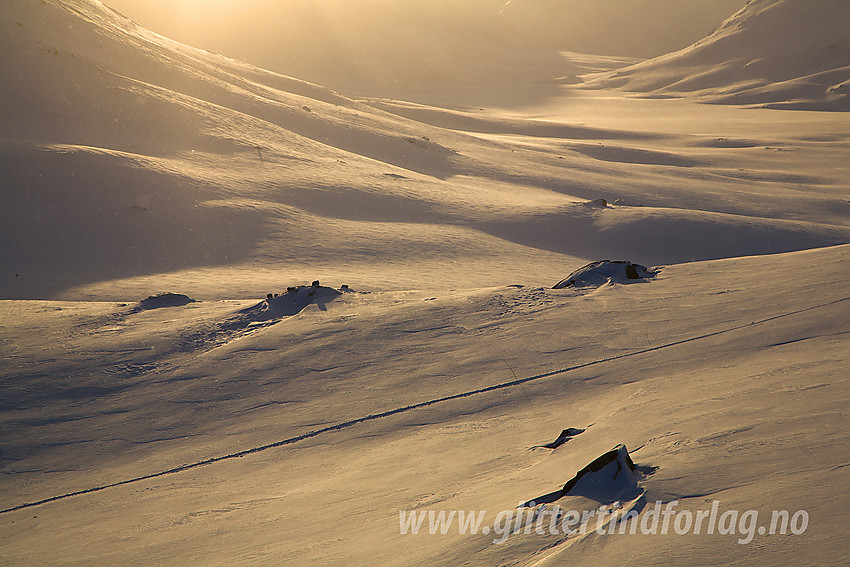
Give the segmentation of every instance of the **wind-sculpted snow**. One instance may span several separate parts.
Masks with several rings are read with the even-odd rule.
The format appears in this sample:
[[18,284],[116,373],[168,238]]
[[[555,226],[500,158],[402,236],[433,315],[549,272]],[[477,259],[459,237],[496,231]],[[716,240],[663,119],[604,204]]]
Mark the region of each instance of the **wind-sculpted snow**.
[[340,290],[321,285],[316,281],[310,285],[291,286],[285,293],[270,293],[266,300],[240,311],[237,315],[230,317],[224,321],[192,332],[184,336],[178,341],[179,349],[185,351],[213,348],[265,327],[281,322],[285,318],[297,315],[310,305],[314,305],[321,311],[327,311],[327,304],[335,300],[346,291],[350,291],[347,285]]
[[[305,560],[341,564],[391,564],[402,545],[410,556],[402,563],[456,565],[465,560],[485,564],[536,561],[551,552],[566,560],[603,562],[611,547],[647,558],[666,558],[684,546],[697,558],[760,560],[762,547],[737,545],[724,537],[600,537],[595,518],[583,536],[517,532],[500,547],[485,533],[399,534],[398,511],[482,510],[518,513],[517,502],[537,501],[521,513],[537,518],[555,513],[545,499],[564,510],[594,510],[610,522],[626,511],[644,519],[649,501],[680,499],[679,510],[705,507],[705,498],[722,499],[724,507],[806,509],[813,519],[841,517],[846,507],[841,498],[820,498],[822,489],[840,495],[847,434],[834,422],[847,402],[847,291],[842,279],[850,250],[841,248],[666,266],[649,285],[605,286],[590,295],[524,285],[458,290],[374,290],[337,294],[320,284],[297,287],[274,314],[267,308],[289,292],[279,284],[265,301],[203,299],[184,280],[171,287],[201,300],[181,306],[132,312],[133,303],[30,301],[1,301],[3,363],[0,367],[0,470],[4,482],[0,547],[14,563],[62,564],[90,553],[91,541],[122,564],[179,557],[192,564],[198,552],[240,564],[263,545],[274,562],[285,563],[296,548]],[[840,565],[847,552],[808,535],[760,540],[795,558],[825,553]],[[327,527],[298,520],[324,507],[371,521],[348,523],[325,548],[311,548]],[[632,478],[626,458],[597,460],[617,441],[627,446],[641,479]],[[200,336],[204,329],[221,332],[195,348],[179,349],[180,338]],[[550,450],[527,450],[561,431],[570,440]],[[293,316],[289,306],[313,292],[328,309],[312,303]],[[190,548],[151,549],[183,536],[192,540]],[[837,538],[843,528],[826,522],[820,529]]]
[[[585,0],[296,1],[212,2],[158,0],[177,20],[178,5],[193,4],[198,25],[225,6],[275,27],[275,38],[254,29],[249,42],[269,49],[277,36],[299,49],[269,51],[271,59],[338,77],[342,92],[178,43],[145,29],[95,0],[19,0],[0,2],[0,555],[9,564],[232,565],[605,565],[615,556],[651,566],[680,558],[711,564],[847,564],[845,477],[850,431],[841,420],[850,404],[850,299],[846,283],[850,256],[850,201],[846,171],[849,136],[845,114],[748,108],[752,101],[824,109],[845,103],[846,2],[755,0],[700,45],[628,70],[634,59],[559,52],[560,14]],[[812,519],[808,532],[741,542],[727,533],[619,537],[611,532],[623,513],[645,523],[649,499],[693,513],[715,497],[727,508],[803,511]],[[497,517],[558,520],[558,507],[597,512],[596,521],[580,536],[516,528],[502,544],[493,543]],[[461,512],[486,517],[479,529],[404,531],[398,517],[428,518]],[[611,70],[643,94],[580,88],[580,75]],[[708,3],[662,0],[626,24],[647,31],[646,15]],[[526,22],[546,5],[545,26],[505,35],[505,24]],[[222,40],[245,41],[236,18],[222,20]],[[480,19],[477,6],[496,7]]]

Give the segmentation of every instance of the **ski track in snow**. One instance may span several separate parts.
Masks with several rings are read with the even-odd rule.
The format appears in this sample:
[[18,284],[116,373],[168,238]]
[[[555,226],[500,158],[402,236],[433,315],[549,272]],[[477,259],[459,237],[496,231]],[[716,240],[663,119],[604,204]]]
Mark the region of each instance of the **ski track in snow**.
[[811,311],[827,307],[850,300],[850,295],[836,300],[775,315],[755,321],[738,325],[724,329],[631,352],[590,361],[582,364],[566,367],[556,370],[426,401],[373,414],[318,429],[290,438],[240,451],[189,463],[165,470],[73,492],[63,494],[28,503],[23,503],[0,511],[0,515],[57,501],[169,475],[231,459],[239,458],[271,449],[295,443],[334,431],[339,431],[367,422],[403,413],[444,402],[460,399],[504,389],[530,382],[613,361],[637,356],[733,332]]

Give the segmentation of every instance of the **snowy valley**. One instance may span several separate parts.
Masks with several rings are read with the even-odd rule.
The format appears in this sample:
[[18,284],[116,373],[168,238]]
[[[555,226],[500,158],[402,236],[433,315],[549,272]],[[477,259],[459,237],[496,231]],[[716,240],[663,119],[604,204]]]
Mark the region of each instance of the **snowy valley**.
[[[850,185],[847,165],[850,152],[848,9],[844,0],[755,0],[734,8],[705,38],[670,54],[580,53],[581,41],[560,45],[553,22],[538,35],[513,31],[565,14],[546,1],[476,2],[454,13],[448,0],[420,4],[411,18],[376,0],[361,16],[364,35],[382,22],[405,21],[386,36],[387,46],[409,38],[410,54],[363,41],[363,65],[351,70],[332,54],[341,37],[356,45],[357,33],[312,28],[314,78],[287,73],[287,58],[247,63],[165,38],[95,0],[17,0],[0,7],[2,205],[0,219],[0,565],[607,565],[616,563],[726,565],[844,565],[850,374]],[[346,2],[323,0],[306,21],[342,20]],[[698,517],[713,522],[711,533],[685,522]],[[332,87],[309,81],[328,76]]]

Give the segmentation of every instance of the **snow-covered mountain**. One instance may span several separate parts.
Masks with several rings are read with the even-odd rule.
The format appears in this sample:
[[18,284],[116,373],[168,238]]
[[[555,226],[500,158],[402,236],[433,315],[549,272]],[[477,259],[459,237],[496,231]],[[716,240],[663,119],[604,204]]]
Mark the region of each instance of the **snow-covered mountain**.
[[[238,58],[266,68],[321,84],[350,95],[402,99],[428,104],[478,107],[533,102],[555,94],[559,83],[552,80],[578,82],[577,75],[601,68],[608,69],[684,47],[706,35],[743,4],[744,0],[513,0],[432,0],[413,2],[390,0],[310,0],[252,0],[248,2],[208,2],[201,5],[195,0],[109,0],[105,3],[159,33],[188,44]],[[590,66],[573,59],[563,51],[599,54],[612,57],[595,59]]]
[[[846,529],[850,328],[850,185],[847,181],[848,114],[709,105],[688,98],[637,98],[617,90],[580,90],[545,69],[518,69],[524,54],[501,58],[511,44],[454,61],[450,70],[476,93],[503,70],[499,99],[510,107],[468,107],[460,89],[442,91],[446,106],[390,98],[361,98],[183,45],[142,28],[95,0],[18,0],[0,3],[0,539],[0,565],[606,565],[614,562],[734,565],[847,564]],[[580,69],[601,68],[599,58],[574,54],[550,61]],[[412,23],[412,37],[434,30],[435,21]],[[394,52],[400,66],[423,54]]]
[[[839,204],[832,206],[832,172],[800,176],[797,161],[766,159],[776,155],[759,148],[785,144],[766,128],[757,140],[737,141],[760,159],[724,154],[714,147],[738,116],[716,122],[719,127],[660,136],[628,118],[629,109],[618,102],[602,112],[573,105],[569,113],[532,121],[494,112],[450,110],[395,101],[358,102],[319,86],[185,46],[151,33],[92,0],[24,0],[3,6],[1,63],[6,79],[0,87],[5,194],[0,227],[5,242],[1,288],[3,297],[55,297],[61,293],[89,293],[91,285],[115,298],[152,293],[176,276],[191,285],[183,291],[203,297],[220,293],[261,296],[284,276],[298,281],[341,276],[347,281],[406,287],[408,279],[454,286],[496,276],[506,282],[538,273],[542,283],[563,278],[563,261],[574,268],[598,258],[624,258],[650,264],[792,250],[844,242],[847,234]],[[795,154],[805,161],[810,151],[829,156],[829,149],[800,146]],[[604,114],[613,120],[601,128],[586,125]],[[784,191],[776,193],[765,179],[782,182]],[[445,270],[452,262],[475,269]],[[610,207],[585,202],[606,198]]]
[[5,80],[0,90],[5,191],[2,228],[4,240],[4,295],[41,296],[78,283],[202,266],[240,263],[253,257],[260,267],[273,259],[322,271],[333,255],[349,264],[386,253],[399,259],[396,244],[408,249],[401,255],[406,263],[418,254],[404,242],[431,242],[431,246],[449,246],[453,240],[466,240],[465,248],[485,251],[498,242],[456,229],[423,230],[421,222],[434,217],[432,203],[444,189],[425,199],[410,187],[410,176],[430,187],[467,166],[455,165],[458,152],[435,140],[446,139],[458,146],[462,137],[359,104],[327,89],[175,43],[141,28],[99,3],[87,0],[23,1],[3,5],[1,54]]
[[744,4],[745,0],[510,0],[501,8],[505,23],[516,33],[533,40],[545,42],[568,51],[638,58],[649,58],[659,56],[687,46],[708,34]]
[[590,83],[610,87],[622,87],[629,90],[651,93],[674,93],[689,92],[704,95],[716,102],[739,104],[767,103],[771,108],[850,110],[850,4],[842,0],[752,0],[711,35],[685,49],[625,68]]

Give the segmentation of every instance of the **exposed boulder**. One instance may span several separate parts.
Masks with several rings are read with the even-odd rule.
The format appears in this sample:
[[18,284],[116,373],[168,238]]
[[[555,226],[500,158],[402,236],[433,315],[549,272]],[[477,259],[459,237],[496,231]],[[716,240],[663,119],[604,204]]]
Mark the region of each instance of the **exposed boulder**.
[[574,436],[583,433],[586,429],[574,428],[571,427],[563,430],[557,438],[553,442],[546,444],[533,446],[531,449],[544,448],[554,449],[562,445],[568,441]]
[[135,310],[138,311],[169,307],[176,307],[183,306],[196,301],[188,296],[183,294],[169,292],[165,292],[150,296],[141,301],[136,305]]
[[[284,294],[268,294],[266,300],[259,305],[259,315],[262,320],[294,315],[300,312],[310,304],[316,304],[321,311],[326,309],[325,304],[332,301],[344,292],[325,286],[321,286],[318,280],[309,285],[289,286]],[[350,291],[347,285],[343,291]]]
[[579,287],[598,286],[609,282],[620,283],[629,283],[636,280],[640,280],[653,277],[655,273],[644,266],[627,261],[619,261],[603,260],[588,264],[571,273],[568,277],[556,284],[552,289],[561,289],[571,287]]
[[633,462],[625,445],[619,445],[597,458],[578,472],[575,476],[566,483],[560,493],[562,497],[568,495],[579,495],[601,501],[613,501],[638,491],[636,482],[643,477]]
[[521,507],[535,507],[546,504],[551,504],[565,497],[578,497],[604,504],[610,504],[625,501],[632,501],[640,497],[644,491],[637,483],[646,476],[654,473],[657,467],[643,466],[639,467],[634,464],[625,446],[619,445],[594,460],[575,474],[562,488],[535,498],[522,504]]

